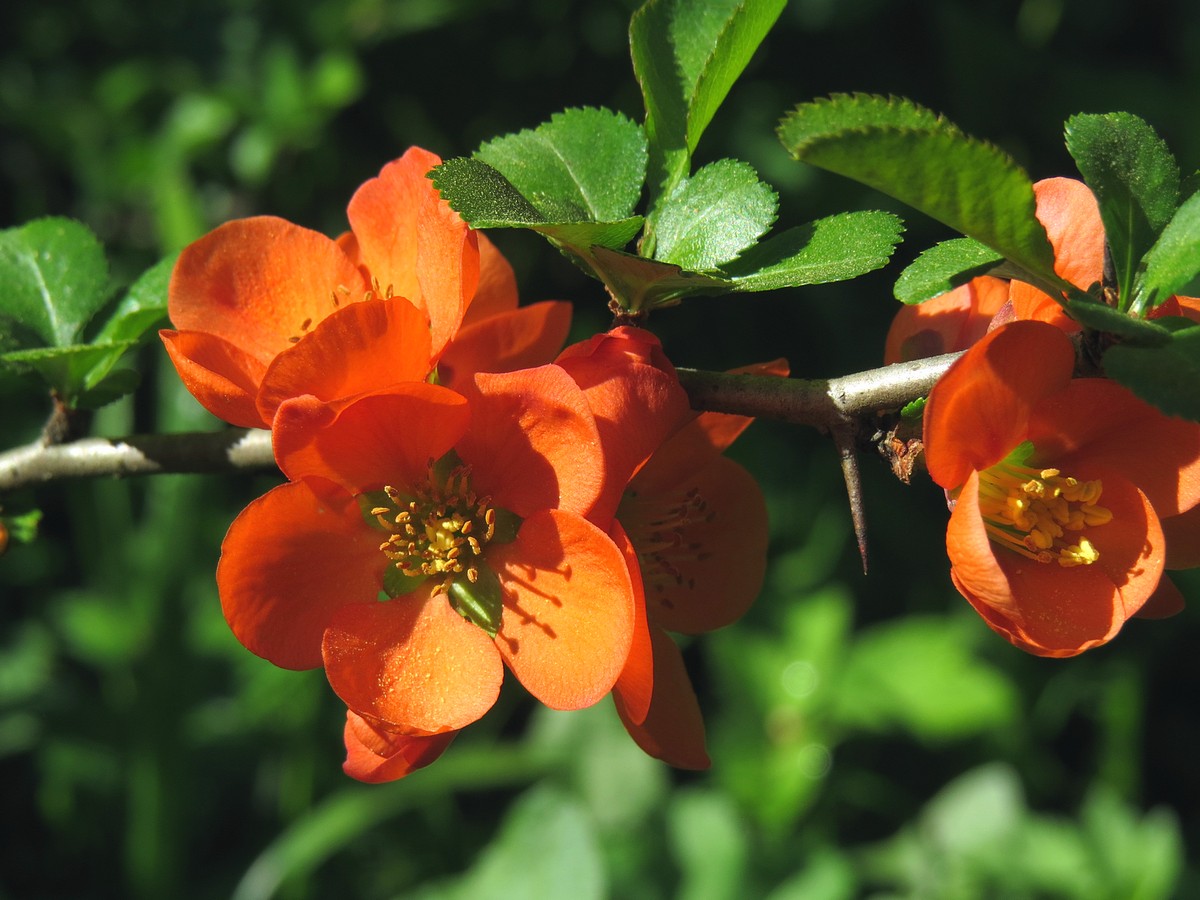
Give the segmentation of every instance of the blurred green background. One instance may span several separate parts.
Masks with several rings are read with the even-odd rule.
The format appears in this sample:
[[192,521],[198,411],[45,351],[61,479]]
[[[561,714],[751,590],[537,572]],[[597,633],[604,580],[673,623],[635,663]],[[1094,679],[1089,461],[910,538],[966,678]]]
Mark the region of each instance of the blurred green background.
[[[499,706],[428,769],[400,783],[367,788],[340,773],[342,712],[319,672],[282,672],[239,647],[222,620],[212,577],[221,539],[234,514],[278,478],[190,476],[56,484],[2,498],[7,512],[42,508],[42,537],[0,560],[0,897],[244,898],[754,898],[1147,898],[1200,895],[1197,607],[1163,623],[1132,622],[1114,644],[1068,662],[1029,658],[993,635],[950,587],[943,547],[945,503],[926,480],[906,487],[866,460],[871,574],[860,572],[833,450],[820,436],[762,421],[733,450],[760,477],[772,505],[772,561],[762,599],[741,624],[692,642],[686,651],[708,721],[712,771],[679,774],[643,756],[624,734],[609,703],[572,715],[536,710],[511,679]],[[642,116],[625,38],[632,0],[345,0],[152,3],[147,0],[8,0],[0,16],[0,228],[46,214],[75,216],[101,234],[120,284],[225,219],[266,212],[337,234],[353,189],[413,143],[451,157],[573,105],[604,105]],[[1134,111],[1156,126],[1190,173],[1200,161],[1200,6],[1189,0],[793,1],[699,146],[700,161],[729,155],[750,161],[781,192],[782,226],[888,201],[855,185],[792,163],[774,138],[773,125],[792,104],[837,90],[907,95],[1012,152],[1036,178],[1075,173],[1061,143],[1061,122],[1073,112]],[[695,300],[652,320],[678,365],[719,368],[786,355],[798,376],[832,376],[878,365],[899,268],[945,233],[901,209],[908,238],[887,270],[851,283],[777,295]],[[157,345],[141,351],[142,390],[96,415],[97,434],[217,428],[184,391]],[[578,336],[604,326],[604,294],[533,234],[498,234],[527,298],[575,300]],[[49,408],[25,381],[0,379],[0,430],[6,447],[35,438]],[[1200,579],[1189,573],[1178,581],[1200,602]]]

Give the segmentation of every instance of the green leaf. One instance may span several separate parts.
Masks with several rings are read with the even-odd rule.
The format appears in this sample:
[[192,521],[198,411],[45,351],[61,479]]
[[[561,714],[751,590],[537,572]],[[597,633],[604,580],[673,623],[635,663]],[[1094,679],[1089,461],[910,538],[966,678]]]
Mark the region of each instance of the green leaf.
[[1140,346],[1154,347],[1166,345],[1171,339],[1171,331],[1160,323],[1136,318],[1099,302],[1073,299],[1067,302],[1066,307],[1068,313],[1077,321],[1091,329],[1116,335],[1126,342]]
[[474,228],[510,227],[529,227],[546,224],[548,220],[503,174],[483,161],[471,158],[457,158],[448,160],[431,170],[428,176],[443,198]]
[[688,296],[726,292],[731,290],[731,282],[721,277],[684,271],[679,266],[647,259],[631,254],[594,245],[592,249],[595,270],[612,295],[625,310],[635,311],[673,305]]
[[753,167],[737,160],[723,159],[703,167],[691,178],[683,179],[660,207],[654,256],[658,260],[675,264],[692,271],[709,270],[729,261],[756,242],[772,225],[776,217],[778,205],[777,195],[770,186],[760,181]]
[[605,109],[578,108],[559,113],[537,128],[497,138],[482,145],[474,156],[496,169],[524,196],[551,221],[615,221],[630,217],[639,199],[645,179],[647,160],[646,138],[640,126],[624,116]]
[[1042,226],[1036,218],[1032,184],[1025,172],[1006,155],[994,147],[963,135],[956,127],[912,102],[869,95],[836,95],[832,98],[800,105],[780,122],[779,135],[785,147],[799,160],[857,180],[903,202],[987,246],[1036,275],[1058,284],[1053,267],[1053,252]]
[[149,330],[164,320],[167,314],[167,296],[169,282],[178,254],[173,254],[146,270],[134,283],[103,324],[95,339],[97,343],[132,341],[140,340]]
[[877,730],[903,727],[921,739],[943,739],[979,733],[1011,721],[1017,709],[1014,691],[1003,675],[974,656],[959,624],[946,618],[912,617],[898,622],[873,626],[855,643],[839,686],[838,719],[846,725]]
[[77,396],[75,403],[76,408],[89,409],[96,409],[134,392],[141,384],[141,374],[137,371],[128,367],[110,371]]
[[1195,325],[1172,333],[1170,342],[1158,347],[1135,346],[1124,344],[1115,345],[1106,352],[1103,361],[1106,375],[1130,388],[1137,395],[1167,413],[1200,422],[1200,392],[1195,388],[1200,382],[1200,327]]
[[995,268],[1004,258],[997,252],[970,238],[962,238],[942,242],[925,251],[901,273],[894,287],[894,296],[903,303],[913,305],[946,293]]
[[645,130],[649,142],[652,201],[660,190],[668,196],[677,182],[688,174],[691,155],[706,127],[783,9],[787,0],[650,0],[634,13],[630,27],[630,42],[634,71],[642,90],[646,111]]
[[722,274],[732,280],[732,290],[741,292],[769,290],[845,280],[882,267],[888,262],[903,230],[902,220],[888,212],[864,211],[838,214],[786,230],[753,247],[732,263],[722,268]]
[[1200,289],[1200,231],[1200,194],[1195,194],[1182,203],[1144,258],[1144,271],[1135,288],[1134,310],[1139,311],[1145,308],[1156,306],[1175,293],[1193,297]]
[[547,784],[530,789],[511,803],[499,832],[489,844],[481,848],[468,844],[461,848],[474,860],[470,868],[455,880],[427,887],[409,895],[414,900],[499,900],[570,897],[574,900],[601,900],[608,895],[604,862],[595,826],[578,800]]
[[1115,270],[1122,307],[1127,309],[1132,299],[1134,278],[1142,259],[1175,211],[1180,191],[1180,172],[1174,157],[1156,132],[1140,118],[1129,113],[1120,112],[1101,115],[1082,114],[1071,117],[1065,125],[1066,145],[1086,182],[1096,196]]
[[18,371],[33,370],[65,399],[71,402],[86,389],[97,385],[114,363],[135,342],[127,341],[101,344],[40,348],[7,352],[0,355],[0,365]]
[[[63,218],[43,218],[0,232],[0,282],[5,286],[0,295],[0,321],[8,321],[38,338],[43,346],[65,347],[75,342],[86,324],[104,304],[108,287],[108,267],[103,248],[94,234],[82,223]],[[25,340],[24,346],[34,346],[37,341]]]
[[474,228],[527,228],[540,232],[557,244],[573,249],[586,258],[590,247],[595,244],[617,250],[625,246],[641,230],[642,218],[637,216],[613,222],[595,222],[583,220],[552,221],[537,208],[501,173],[482,161],[470,158],[457,158],[446,161],[431,171],[430,176],[444,199]]
[[682,882],[678,896],[691,897],[733,898],[743,895],[750,855],[749,836],[742,812],[729,794],[713,790],[683,789],[673,795],[667,811],[668,832],[674,857],[682,873]]

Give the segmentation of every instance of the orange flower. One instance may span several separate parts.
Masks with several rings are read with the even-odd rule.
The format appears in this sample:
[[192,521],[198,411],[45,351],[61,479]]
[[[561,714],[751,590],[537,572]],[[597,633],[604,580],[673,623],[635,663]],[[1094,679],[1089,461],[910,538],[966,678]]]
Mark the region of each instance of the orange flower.
[[922,359],[964,349],[974,343],[986,333],[993,319],[1009,300],[1009,282],[993,277],[982,275],[948,292],[919,304],[902,306],[893,319],[886,338],[884,358],[885,364]]
[[[991,327],[1013,319],[1047,322],[1070,334],[1079,330],[1079,324],[1069,317],[1055,299],[1027,283],[981,276],[952,291],[917,305],[902,307],[892,321],[885,347],[885,364],[967,349]],[[1035,183],[1036,216],[1043,225],[1054,252],[1056,274],[1085,291],[1102,280],[1105,236],[1097,202],[1087,185],[1075,179],[1051,178]],[[1200,320],[1200,299],[1174,296],[1157,308],[1151,316],[1180,315]]]
[[308,393],[330,402],[345,400],[401,381],[424,380],[441,360],[440,381],[451,385],[476,371],[507,371],[549,361],[565,339],[571,310],[565,303],[542,303],[518,310],[515,282],[509,265],[484,236],[475,234],[441,199],[424,174],[441,160],[435,155],[414,147],[360,187],[347,208],[352,231],[335,240],[275,217],[257,217],[228,222],[186,248],[177,262],[169,288],[169,314],[176,329],[159,332],[186,388],[211,412],[234,425],[268,428],[281,402]]
[[[702,715],[678,647],[667,631],[696,635],[734,622],[748,609],[761,588],[766,563],[767,525],[765,502],[756,482],[740,465],[720,455],[753,419],[739,416],[691,412],[674,371],[655,336],[632,328],[619,328],[567,349],[557,361],[583,386],[599,423],[614,422],[610,443],[620,441],[620,451],[610,459],[607,500],[597,504],[598,519],[623,550],[633,578],[638,614],[630,656],[612,694],[619,714],[630,735],[649,754],[678,767],[696,769],[709,766]],[[782,361],[755,370],[786,375]],[[615,510],[615,521],[605,524],[609,510]]]
[[604,462],[594,421],[581,389],[557,366],[510,373],[476,375],[460,394],[441,386],[412,381],[335,408],[309,395],[281,403],[273,427],[276,456],[289,481],[250,504],[233,523],[225,540],[216,577],[226,618],[238,639],[254,652],[285,668],[324,667],[332,687],[349,708],[347,772],[383,781],[430,761],[448,744],[406,739],[448,735],[481,717],[496,700],[506,665],[535,697],[555,709],[590,706],[611,690],[628,656],[635,614],[632,586],[621,550],[586,517],[600,493]]
[[1014,322],[988,333],[951,367],[931,392],[925,412],[925,452],[930,475],[954,501],[946,540],[953,582],[989,625],[1015,645],[1039,656],[1070,656],[1111,640],[1128,618],[1142,611],[1161,615],[1178,599],[1178,591],[1162,575],[1167,558],[1162,520],[1193,510],[1200,498],[1200,425],[1168,417],[1107,379],[1072,379],[1075,356],[1071,342],[1061,330],[1041,322]]
[[347,750],[347,758],[343,765],[344,772],[355,779],[368,783],[382,783],[399,779],[434,762],[460,732],[452,731],[431,735],[406,735],[369,721],[347,709],[347,720],[344,730],[344,739]]

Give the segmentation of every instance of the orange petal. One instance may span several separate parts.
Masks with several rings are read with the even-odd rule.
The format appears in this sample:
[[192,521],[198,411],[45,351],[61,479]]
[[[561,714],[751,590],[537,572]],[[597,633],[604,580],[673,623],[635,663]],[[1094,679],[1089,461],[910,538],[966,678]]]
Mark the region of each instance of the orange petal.
[[1166,552],[1165,541],[1159,519],[1146,495],[1135,486],[1123,480],[1118,474],[1094,470],[1084,477],[1097,477],[1104,483],[1102,505],[1113,513],[1112,521],[1103,526],[1087,530],[1088,537],[1099,550],[1101,558],[1089,568],[1100,568],[1121,593],[1122,617],[1127,618],[1135,614],[1155,591],[1160,582],[1165,566]]
[[925,455],[930,477],[943,488],[954,489],[963,483],[972,470],[981,471],[995,464],[1024,440],[1031,411],[1041,400],[1059,390],[1070,380],[1075,358],[1071,342],[1061,331],[1041,323],[1016,321],[989,332],[952,365],[933,388],[924,411]]
[[1042,222],[1055,254],[1055,271],[1061,277],[1084,290],[1102,279],[1105,235],[1097,201],[1090,189],[1081,181],[1068,178],[1052,178],[1039,181],[1034,186],[1037,219]]
[[475,232],[478,240],[479,260],[479,281],[474,295],[471,299],[463,320],[463,326],[476,324],[490,317],[515,310],[518,305],[518,292],[516,279],[512,267],[503,255],[483,232]]
[[381,489],[386,485],[402,488],[426,482],[429,462],[446,454],[466,428],[471,414],[463,397],[443,387],[416,382],[396,384],[385,393],[368,395],[339,409],[308,395],[283,402],[272,425],[275,456],[282,470],[292,480],[315,476],[334,481],[352,494]]
[[178,330],[206,332],[229,342],[264,365],[292,344],[292,340],[334,311],[333,293],[341,287],[350,291],[342,300],[360,300],[366,288],[359,270],[337,243],[320,234],[275,217],[256,217],[228,222],[185,248],[175,265],[169,287],[168,311],[172,322]]
[[672,631],[695,634],[723,627],[740,618],[759,594],[765,573],[768,530],[766,505],[756,480],[740,465],[722,456],[673,490],[662,493],[642,493],[635,478],[617,514],[639,555],[649,617],[652,623]]
[[290,398],[310,394],[327,401],[350,398],[359,394],[381,390],[397,382],[426,380],[431,368],[429,328],[427,317],[404,298],[348,304],[324,320],[300,341],[278,355],[265,374],[258,400],[258,408],[264,421],[270,422],[280,404]]
[[323,646],[325,668],[333,690],[355,712],[401,730],[430,735],[460,729],[481,717],[495,703],[503,677],[503,665],[492,641],[484,631],[454,611],[443,593],[432,597],[428,587],[387,602],[358,603],[339,608],[326,631]]
[[978,598],[989,606],[1009,616],[1019,615],[1019,611],[1011,592],[1005,572],[998,565],[995,556],[998,549],[988,538],[978,503],[979,476],[973,471],[968,477],[953,508],[947,530],[947,553],[957,582],[967,586],[971,597]]
[[461,458],[473,468],[473,482],[480,493],[490,496],[494,504],[525,517],[541,509],[560,508],[584,514],[594,505],[602,484],[603,466],[599,436],[584,394],[567,373],[555,364],[516,372],[476,375],[469,396],[471,404],[471,427],[456,446]]
[[591,519],[605,527],[615,512],[623,491],[634,473],[666,439],[692,416],[687,396],[673,367],[666,359],[657,338],[647,332],[625,327],[596,337],[563,353],[558,362],[584,391],[598,427],[603,448],[606,480],[604,493],[591,514]]
[[1116,479],[1106,485],[1105,502],[1114,513],[1113,523],[1090,530],[1088,535],[1100,550],[1100,560],[1094,565],[1065,568],[1055,563],[1040,563],[994,545],[986,536],[978,505],[978,480],[974,472],[965,484],[952,513],[946,537],[955,585],[992,627],[1022,649],[1043,656],[1071,656],[1109,641],[1154,590],[1162,571],[1162,538],[1151,508],[1135,487]]
[[[1022,650],[1037,656],[1060,658],[1073,656],[1105,643],[1115,635],[1125,620],[1117,613],[1120,604],[1119,595],[1102,573],[1086,571],[1074,585],[1068,584],[1051,573],[1037,571],[1050,568],[1034,563],[1037,569],[1028,569],[1034,576],[1024,584],[1024,589],[1036,591],[1043,600],[1042,604],[1032,610],[1029,618],[1013,619],[989,603],[974,596],[952,570],[951,575],[957,589],[973,606],[988,626]],[[1076,589],[1080,589],[1086,601],[1082,607],[1074,609],[1072,601],[1077,598]],[[1106,604],[1104,597],[1106,588],[1110,595]],[[1080,567],[1087,571],[1095,567]]]
[[440,383],[453,387],[458,380],[467,379],[479,372],[506,372],[550,363],[561,348],[569,330],[572,310],[568,302],[548,301],[506,311],[463,328],[445,350],[437,366]]
[[261,428],[269,427],[269,420],[264,420],[256,408],[255,398],[266,367],[261,362],[225,340],[203,332],[181,332],[164,329],[158,333],[186,389],[209,411],[221,419],[236,426]]
[[[1084,291],[1102,279],[1105,236],[1097,202],[1090,189],[1082,181],[1066,178],[1052,178],[1037,182],[1034,186],[1037,207],[1035,213],[1044,226],[1055,254],[1055,273]],[[1013,280],[1010,295],[1017,319],[1043,321],[1070,333],[1080,330],[1078,323],[1068,317],[1058,302],[1033,286]]]
[[1162,519],[1161,523],[1164,531],[1167,546],[1166,567],[1170,569],[1188,569],[1200,566],[1200,506],[1196,506],[1186,512]]
[[656,628],[651,631],[653,646],[655,679],[654,694],[648,715],[640,724],[630,716],[621,696],[613,693],[618,713],[629,734],[646,753],[675,767],[697,770],[707,769],[711,764],[705,748],[705,728],[698,701],[678,648],[667,634]]
[[629,570],[634,599],[635,619],[629,656],[614,687],[614,695],[618,700],[619,707],[632,722],[639,724],[644,721],[648,712],[654,687],[653,652],[640,570],[635,550],[618,522],[614,520],[609,528],[609,535],[621,551]]
[[1028,436],[1037,449],[1037,462],[1062,469],[1066,474],[1088,478],[1087,472],[1097,468],[1115,470],[1139,486],[1149,497],[1160,517],[1174,516],[1200,502],[1200,424],[1165,415],[1117,383],[1104,379],[1073,379],[1063,390],[1039,404],[1031,417]]
[[1009,285],[1007,281],[983,275],[946,293],[916,305],[902,307],[893,319],[886,339],[884,364],[925,358],[968,348],[985,334],[992,319],[1008,300]]
[[576,709],[592,705],[612,690],[629,656],[635,621],[635,605],[629,570],[620,550],[606,534],[579,516],[557,510],[545,510],[524,520],[514,543],[489,545],[484,559],[499,575],[505,593],[502,620],[495,644],[511,670],[532,695],[554,709]]
[[[753,421],[753,417],[714,412],[704,412],[694,416],[665,440],[637,472],[632,482],[640,493],[651,493],[668,491],[678,487],[719,457]],[[779,359],[774,361],[731,370],[731,374],[739,373],[785,377],[789,374],[787,360]]]
[[1014,318],[1020,320],[1036,321],[1051,325],[1068,334],[1073,334],[1080,330],[1079,323],[1067,315],[1061,304],[1033,286],[1017,281],[1012,281],[1010,289],[1010,297]]
[[347,754],[343,769],[347,775],[365,783],[382,783],[397,780],[433,762],[443,753],[459,732],[452,731],[434,735],[406,735],[390,731],[363,718],[352,711],[347,709],[347,720],[344,730],[344,738]]
[[1182,612],[1186,604],[1183,596],[1179,589],[1170,578],[1163,576],[1153,594],[1134,615],[1136,618],[1155,619],[1167,618]]
[[477,289],[479,274],[478,238],[441,198],[427,198],[420,211],[418,241],[417,275],[420,282],[422,303],[429,316],[432,350],[437,356],[457,334],[469,304]]
[[470,298],[475,294],[479,276],[479,253],[477,239],[464,222],[442,199],[425,173],[442,161],[436,155],[415,147],[382,169],[379,176],[364,183],[352,198],[347,211],[359,250],[359,258],[382,289],[407,298],[430,316],[432,350],[438,354],[457,331]]
[[380,588],[387,559],[378,551],[379,535],[364,523],[356,501],[327,485],[291,483],[278,486],[249,505],[234,521],[225,537],[217,570],[217,583],[224,614],[233,632],[248,649],[281,667],[295,669],[312,668],[321,665],[321,641],[324,630],[335,611],[344,605],[374,600]]
[[360,186],[349,202],[347,212],[357,250],[357,261],[367,267],[382,289],[392,288],[396,295],[405,297],[419,305],[422,299],[418,276],[418,222],[420,210],[428,199],[437,199],[437,193],[426,173],[442,161],[437,155],[413,146],[400,158],[384,166],[377,177],[370,179]]

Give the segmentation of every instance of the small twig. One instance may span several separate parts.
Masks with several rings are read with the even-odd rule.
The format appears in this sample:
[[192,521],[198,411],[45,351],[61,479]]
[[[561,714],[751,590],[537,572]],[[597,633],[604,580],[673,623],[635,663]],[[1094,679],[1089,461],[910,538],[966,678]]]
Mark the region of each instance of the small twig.
[[925,396],[953,361],[962,354],[952,353],[911,362],[901,363],[833,379],[800,379],[679,369],[679,375],[693,408],[760,417],[831,430],[847,421],[857,421],[883,410],[895,410],[920,397]]
[[955,353],[882,368],[833,379],[812,380],[680,370],[680,377],[694,408],[762,417],[816,427],[831,434],[838,449],[856,540],[865,574],[869,565],[864,501],[857,455],[858,444],[876,431],[874,421],[881,412],[896,410],[927,393],[959,354]]
[[0,491],[12,490],[26,485],[66,478],[177,473],[205,473],[259,470],[275,466],[269,433],[263,430],[238,428],[217,432],[131,436],[119,439],[89,438],[48,446],[40,441],[0,453]]
[[[927,392],[956,356],[952,354],[911,363],[903,363],[839,378],[812,380],[680,370],[679,375],[694,408],[776,419],[829,431],[846,428],[848,434],[862,434],[867,423],[880,410],[896,409]],[[63,478],[178,473],[208,473],[261,470],[274,466],[269,434],[264,430],[230,429],[219,432],[130,436],[118,439],[89,438],[49,445],[42,440],[0,454],[0,492]]]

